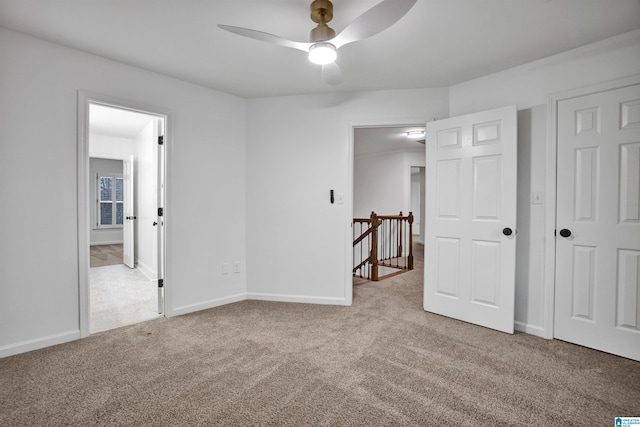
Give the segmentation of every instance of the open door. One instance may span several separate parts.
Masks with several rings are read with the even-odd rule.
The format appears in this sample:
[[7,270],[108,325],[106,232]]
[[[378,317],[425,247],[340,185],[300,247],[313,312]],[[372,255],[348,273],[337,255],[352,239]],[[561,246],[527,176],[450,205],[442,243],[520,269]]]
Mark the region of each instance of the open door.
[[124,211],[125,217],[123,223],[123,263],[130,268],[135,268],[134,246],[135,230],[135,223],[136,217],[134,213],[134,156],[132,155],[127,159],[123,160],[123,175],[124,197]]
[[513,334],[514,316],[516,224],[517,122],[516,105],[493,110],[432,122],[427,125],[426,153],[425,220],[425,263],[424,310]]

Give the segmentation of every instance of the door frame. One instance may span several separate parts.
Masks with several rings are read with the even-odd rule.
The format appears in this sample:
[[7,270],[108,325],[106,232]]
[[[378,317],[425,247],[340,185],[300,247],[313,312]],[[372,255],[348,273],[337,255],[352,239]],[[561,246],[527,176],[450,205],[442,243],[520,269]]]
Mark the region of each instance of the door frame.
[[[348,144],[347,169],[347,179],[345,195],[347,202],[345,205],[345,219],[346,223],[345,232],[345,276],[344,297],[345,305],[349,306],[353,304],[353,236],[352,232],[353,222],[354,194],[354,183],[355,161],[354,151],[355,135],[355,129],[360,128],[377,128],[411,126],[423,126],[426,130],[426,125],[428,121],[424,118],[413,118],[411,119],[380,119],[349,121],[348,126],[349,137]],[[407,176],[402,178],[406,180]]]
[[[90,335],[90,318],[89,277],[90,243],[89,227],[91,223],[89,204],[90,200],[89,186],[93,183],[89,175],[89,112],[90,104],[99,104],[125,110],[142,113],[164,119],[164,187],[165,213],[168,202],[166,189],[170,170],[168,170],[172,140],[170,129],[170,114],[165,110],[132,101],[91,92],[79,90],[78,95],[78,104],[77,167],[77,193],[78,241],[78,286],[79,324],[80,338],[84,338]],[[161,231],[164,238],[159,241],[164,259],[161,267],[164,271],[158,273],[160,277],[164,278],[164,303],[165,307],[169,304],[170,292],[167,292],[166,267],[166,256],[168,219],[165,214],[163,227]]]
[[547,150],[545,182],[545,239],[544,280],[543,287],[544,291],[543,300],[543,338],[551,339],[555,337],[554,328],[556,250],[556,240],[555,236],[557,207],[556,202],[557,182],[558,110],[559,102],[570,99],[640,84],[640,75],[624,78],[552,94],[548,96],[547,107]]

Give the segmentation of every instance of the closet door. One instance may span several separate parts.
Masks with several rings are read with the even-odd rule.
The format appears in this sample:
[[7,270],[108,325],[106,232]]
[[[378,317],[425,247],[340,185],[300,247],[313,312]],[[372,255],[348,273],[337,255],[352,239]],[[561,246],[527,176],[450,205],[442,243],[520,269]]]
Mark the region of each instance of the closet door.
[[640,84],[560,101],[558,105],[556,272],[555,315],[554,334],[556,338],[640,361]]

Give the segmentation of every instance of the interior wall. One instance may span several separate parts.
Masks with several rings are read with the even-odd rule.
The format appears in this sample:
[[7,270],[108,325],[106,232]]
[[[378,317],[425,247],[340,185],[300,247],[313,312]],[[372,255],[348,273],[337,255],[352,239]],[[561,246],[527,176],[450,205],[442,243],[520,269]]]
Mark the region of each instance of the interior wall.
[[[424,168],[426,165],[426,149],[422,151],[409,151],[404,153],[404,169],[403,173],[404,183],[403,187],[404,189],[404,205],[402,211],[405,214],[412,211],[411,204],[411,194],[412,184],[411,171],[412,167],[417,167]],[[414,217],[416,214],[414,211]]]
[[90,178],[92,181],[90,187],[90,245],[115,244],[123,242],[123,232],[122,228],[107,228],[97,229],[97,185],[96,178],[98,174],[112,174],[122,177],[123,169],[123,164],[122,160],[95,158],[90,158]]
[[[411,167],[411,186],[410,209],[414,216],[413,230],[413,234],[420,236],[421,227],[424,202],[424,180],[420,179],[425,175],[422,172],[425,168],[417,167]],[[423,239],[418,238],[421,243]]]
[[150,280],[156,280],[158,276],[157,267],[157,228],[152,225],[157,219],[157,139],[158,119],[151,119],[149,122],[133,140],[134,154],[134,213],[136,217],[134,229],[134,255],[137,266]]
[[[408,123],[425,122],[433,117],[446,117],[448,113],[448,88],[310,95],[253,99],[248,101],[247,192],[247,244],[249,298],[340,304],[350,304],[351,295],[344,295],[351,276],[346,277],[347,243],[351,230],[353,200],[348,197],[353,178],[348,175],[354,161],[349,150],[352,125],[390,124],[390,121],[408,119]],[[329,204],[329,189],[345,196],[344,204]],[[408,207],[409,175],[407,171],[407,203]]]
[[450,115],[455,116],[516,104],[519,110],[529,109],[539,105],[545,105],[550,94],[570,90],[639,74],[640,70],[640,29],[631,32],[513,68],[459,84],[450,87]]
[[[166,224],[167,251],[166,280],[167,301],[166,314],[170,316],[213,306],[243,298],[246,292],[245,257],[246,250],[245,215],[246,100],[7,30],[0,29],[0,175],[0,182],[7,183],[20,176],[19,185],[0,185],[0,198],[12,202],[0,204],[0,295],[0,337],[0,357],[79,338],[77,167],[78,90],[88,91],[169,112]],[[241,263],[240,273],[223,276],[215,266],[234,261]],[[46,222],[42,216],[43,206],[56,207],[47,211]],[[56,191],[42,191],[45,181]],[[33,259],[39,259],[39,268],[33,268]]]
[[[368,218],[372,211],[380,215],[396,215],[402,210],[405,204],[404,195],[404,152],[388,152],[384,153],[369,154],[355,157],[354,166],[353,191],[353,210],[355,218]],[[360,143],[366,144],[366,141],[355,141],[356,145]]]
[[548,239],[553,239],[553,224],[545,224],[545,204],[533,204],[532,191],[544,192],[546,174],[556,173],[547,163],[547,99],[550,94],[640,74],[640,29],[631,32],[537,61],[450,87],[450,115],[455,116],[514,104],[518,105],[518,176],[517,227],[519,231],[516,258],[516,299],[515,316],[517,329],[541,336],[550,336],[545,320],[545,247]]

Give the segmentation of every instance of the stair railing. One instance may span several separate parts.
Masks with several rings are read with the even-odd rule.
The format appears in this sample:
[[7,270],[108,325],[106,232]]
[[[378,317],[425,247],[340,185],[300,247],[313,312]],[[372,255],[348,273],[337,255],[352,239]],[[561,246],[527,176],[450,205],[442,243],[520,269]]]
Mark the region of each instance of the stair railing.
[[[403,216],[402,212],[398,215],[389,215],[379,216],[373,211],[369,218],[354,218],[353,233],[353,276],[376,281],[413,269],[412,234],[413,215]],[[391,272],[380,276],[380,267],[389,267]]]

